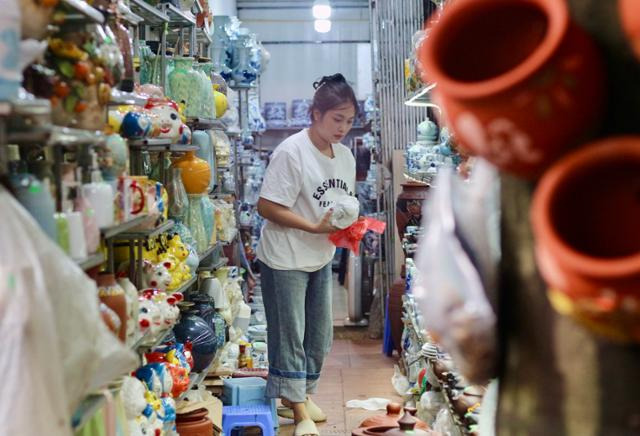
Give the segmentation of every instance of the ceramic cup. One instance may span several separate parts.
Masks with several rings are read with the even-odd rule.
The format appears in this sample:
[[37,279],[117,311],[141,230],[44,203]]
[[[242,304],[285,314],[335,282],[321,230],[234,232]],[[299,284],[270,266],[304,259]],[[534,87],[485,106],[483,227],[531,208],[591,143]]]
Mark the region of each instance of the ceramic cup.
[[634,137],[614,137],[599,141],[570,154],[559,161],[544,174],[535,192],[531,212],[537,264],[553,295],[560,295],[572,305],[571,312],[597,323],[603,323],[624,334],[627,338],[640,341],[640,297],[637,292],[640,287],[640,170],[640,136]]
[[69,231],[69,240],[70,256],[76,260],[81,260],[87,258],[87,247],[84,230],[83,218],[81,212],[69,212],[65,214],[67,219]]
[[446,123],[455,133],[460,146],[469,153],[482,156],[500,168],[524,177],[534,178],[567,150],[583,142],[590,129],[596,128],[603,110],[605,82],[603,65],[596,47],[587,34],[571,21],[566,1],[553,0],[529,0],[525,1],[501,0],[458,0],[445,8],[439,20],[431,28],[429,36],[419,48],[419,58],[424,68],[423,81],[438,83],[434,91],[434,100],[443,110]]
[[114,193],[110,184],[106,183],[90,183],[82,186],[82,195],[90,205],[94,209],[97,223],[99,228],[105,228],[114,225]]

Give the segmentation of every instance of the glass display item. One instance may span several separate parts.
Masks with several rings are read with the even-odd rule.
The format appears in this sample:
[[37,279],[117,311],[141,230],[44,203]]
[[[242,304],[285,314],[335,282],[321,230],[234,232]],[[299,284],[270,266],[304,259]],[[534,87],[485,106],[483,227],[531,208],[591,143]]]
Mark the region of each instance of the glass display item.
[[169,75],[168,79],[169,87],[169,97],[177,103],[184,103],[185,107],[185,111],[184,115],[188,117],[200,117],[200,105],[201,97],[200,92],[201,76],[194,70],[193,65],[194,58],[188,57],[183,57],[181,58],[174,58],[174,68]]
[[182,168],[170,168],[169,179],[167,186],[167,190],[169,198],[169,217],[184,223],[187,217],[189,202],[188,196],[182,181]]

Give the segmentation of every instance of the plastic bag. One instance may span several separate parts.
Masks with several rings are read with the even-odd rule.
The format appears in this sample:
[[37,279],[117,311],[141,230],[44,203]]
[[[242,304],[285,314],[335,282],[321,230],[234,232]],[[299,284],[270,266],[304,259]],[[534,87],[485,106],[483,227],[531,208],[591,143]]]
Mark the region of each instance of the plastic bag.
[[334,232],[329,235],[329,239],[335,246],[349,249],[357,255],[359,254],[359,250],[360,242],[366,233],[366,232],[370,230],[377,233],[383,233],[386,227],[386,223],[372,218],[362,218],[347,228]]
[[49,435],[70,434],[71,430],[65,424],[71,422],[71,414],[86,395],[138,366],[137,356],[109,331],[100,316],[96,285],[43,231],[23,207],[1,187],[0,204],[4,205],[0,213],[0,293],[0,328],[2,332],[4,353],[0,357],[0,372],[5,378],[0,401],[0,427],[9,434],[40,434],[44,428]]
[[418,417],[430,425],[434,423],[440,410],[447,406],[442,392],[428,391],[421,396],[418,406]]
[[344,195],[337,199],[333,208],[333,213],[330,221],[333,226],[340,229],[344,229],[352,225],[359,218],[360,204],[357,198],[349,195]]
[[425,234],[419,245],[416,262],[419,272],[412,290],[417,304],[424,318],[427,329],[452,357],[461,373],[470,381],[476,383],[484,383],[494,374],[496,361],[496,318],[487,298],[482,277],[466,251],[467,241],[462,238],[453,208],[453,197],[456,190],[453,186],[464,183],[448,168],[442,168],[435,184],[439,187],[425,204],[423,215],[429,225]]
[[459,436],[460,434],[448,408],[442,408],[438,413],[435,421],[433,425],[433,430],[440,433],[443,436]]

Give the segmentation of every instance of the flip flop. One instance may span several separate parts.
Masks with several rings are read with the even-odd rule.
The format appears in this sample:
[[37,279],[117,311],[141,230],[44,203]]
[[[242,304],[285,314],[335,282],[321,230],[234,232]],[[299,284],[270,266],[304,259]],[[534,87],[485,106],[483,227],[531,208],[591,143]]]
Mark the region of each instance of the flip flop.
[[[305,405],[308,413],[311,419],[315,422],[323,422],[327,420],[327,417],[317,404],[314,403],[311,398],[306,398]],[[292,409],[287,407],[278,407],[277,412],[278,416],[289,419],[294,419],[294,413]]]
[[308,419],[300,422],[295,426],[294,436],[319,436],[320,434],[315,424],[312,419]]

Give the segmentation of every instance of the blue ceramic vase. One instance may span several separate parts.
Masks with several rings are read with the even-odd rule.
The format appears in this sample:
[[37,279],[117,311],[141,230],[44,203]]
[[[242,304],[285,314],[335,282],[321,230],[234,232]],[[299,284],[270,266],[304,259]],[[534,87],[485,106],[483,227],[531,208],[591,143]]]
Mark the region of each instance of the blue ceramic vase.
[[177,342],[184,343],[191,342],[192,346],[192,353],[194,360],[194,366],[193,371],[198,373],[207,369],[215,358],[215,354],[218,349],[216,337],[213,330],[210,326],[204,319],[197,315],[192,308],[182,314],[180,322],[174,326],[173,331]]

